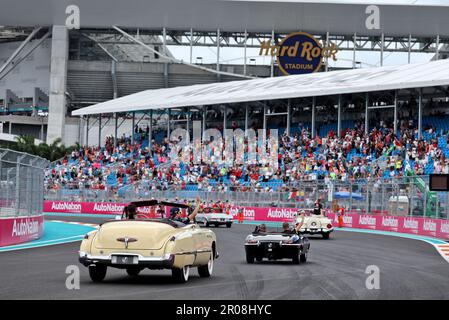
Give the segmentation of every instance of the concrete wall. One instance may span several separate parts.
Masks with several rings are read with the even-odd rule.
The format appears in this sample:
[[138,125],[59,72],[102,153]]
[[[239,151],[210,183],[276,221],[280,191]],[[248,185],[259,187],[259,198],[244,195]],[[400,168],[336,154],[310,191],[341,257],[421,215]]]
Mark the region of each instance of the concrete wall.
[[[6,89],[11,89],[18,97],[27,97],[32,98],[34,95],[34,88],[39,87],[48,95],[50,74],[50,62],[51,40],[47,39],[24,60],[4,78],[0,80],[0,99],[4,99],[6,94]],[[11,42],[9,43],[0,43],[0,65],[3,65],[16,49],[20,46],[21,42]],[[28,48],[33,44],[32,40],[23,50],[23,52],[27,52]]]

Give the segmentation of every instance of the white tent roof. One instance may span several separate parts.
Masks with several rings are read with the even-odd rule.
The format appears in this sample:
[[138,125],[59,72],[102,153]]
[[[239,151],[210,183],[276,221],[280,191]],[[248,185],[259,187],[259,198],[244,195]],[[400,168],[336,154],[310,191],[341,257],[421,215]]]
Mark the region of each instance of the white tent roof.
[[89,115],[103,113],[142,111],[154,109],[207,105],[304,97],[320,96],[411,88],[418,88],[445,85],[449,85],[449,60],[440,60],[418,64],[338,71],[279,77],[188,86],[144,91],[76,110],[72,115]]

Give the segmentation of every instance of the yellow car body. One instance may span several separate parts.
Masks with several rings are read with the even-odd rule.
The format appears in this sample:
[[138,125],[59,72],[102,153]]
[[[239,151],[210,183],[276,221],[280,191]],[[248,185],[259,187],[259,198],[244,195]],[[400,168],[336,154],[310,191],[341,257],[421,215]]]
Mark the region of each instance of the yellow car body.
[[190,267],[198,267],[199,276],[207,277],[211,275],[214,261],[218,256],[217,251],[217,242],[215,233],[209,229],[201,228],[195,224],[189,224],[185,225],[168,220],[153,220],[120,220],[103,223],[100,228],[87,234],[81,244],[79,254],[79,261],[89,268],[89,272],[93,281],[100,281],[104,279],[107,267],[126,269],[129,275],[135,276],[142,270],[146,268],[153,269],[171,269],[174,278],[179,282],[187,282],[189,275]]

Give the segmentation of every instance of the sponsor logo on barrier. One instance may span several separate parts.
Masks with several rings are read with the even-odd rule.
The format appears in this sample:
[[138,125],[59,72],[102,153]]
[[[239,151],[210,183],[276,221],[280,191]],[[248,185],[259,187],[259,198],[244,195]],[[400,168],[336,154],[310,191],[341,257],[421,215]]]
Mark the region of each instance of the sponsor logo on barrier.
[[124,208],[124,205],[121,205],[113,203],[95,203],[94,206],[94,211],[105,212],[122,212]]
[[371,228],[375,229],[377,222],[376,218],[375,216],[365,215],[361,215],[359,219],[359,224],[363,226],[368,226],[366,227]]
[[399,220],[395,217],[382,217],[382,221],[381,223],[382,227],[385,227],[390,228],[396,231],[398,231],[397,230],[399,226]]
[[[255,209],[249,208],[242,208],[243,210],[243,214],[245,219],[250,220],[255,220],[256,213]],[[231,215],[234,217],[235,217],[238,215],[239,209],[238,207],[231,207],[230,210]]]
[[13,223],[12,233],[11,236],[14,237],[19,237],[23,236],[34,235],[39,233],[39,222],[33,219],[25,219],[25,221],[21,220],[15,219]]
[[419,221],[415,219],[411,218],[405,218],[403,223],[403,227],[404,229],[408,229],[413,233],[417,233],[419,228]]
[[52,202],[51,207],[52,210],[61,211],[81,212],[82,210],[82,206],[80,203],[66,202]]
[[440,228],[440,232],[442,233],[449,234],[449,222],[447,221],[441,221]]
[[295,218],[295,216],[296,210],[294,210],[286,208],[270,208],[268,211],[268,212],[267,216],[271,218],[291,219]]
[[435,234],[437,229],[437,225],[435,221],[429,219],[425,219],[423,225],[423,230],[427,232],[430,232],[431,234]]

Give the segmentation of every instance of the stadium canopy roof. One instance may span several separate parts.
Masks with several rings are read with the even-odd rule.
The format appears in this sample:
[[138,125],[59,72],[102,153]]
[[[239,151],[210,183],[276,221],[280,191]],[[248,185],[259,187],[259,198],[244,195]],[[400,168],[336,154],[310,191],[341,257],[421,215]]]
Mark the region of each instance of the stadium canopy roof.
[[419,88],[449,85],[449,60],[440,60],[425,63],[362,69],[355,69],[340,71],[326,72],[270,78],[196,85],[144,91],[97,104],[74,111],[71,115],[89,115],[105,113],[117,113],[157,109],[233,103],[267,100],[320,96],[414,88]]
[[[5,26],[36,26],[65,25],[67,16],[65,12],[68,5],[75,5],[79,6],[81,28],[110,28],[114,25],[124,28],[160,30],[165,27],[169,30],[176,30],[215,31],[219,28],[221,32],[269,32],[273,30],[278,33],[300,31],[323,35],[327,32],[336,35],[380,36],[382,32],[386,35],[406,37],[410,34],[415,37],[449,36],[449,11],[448,0],[374,0],[370,1],[356,0],[187,0],[43,0],[36,1],[24,0],[1,0],[0,23]],[[365,24],[367,6],[373,4],[379,5],[381,26],[379,30],[368,30]]]

